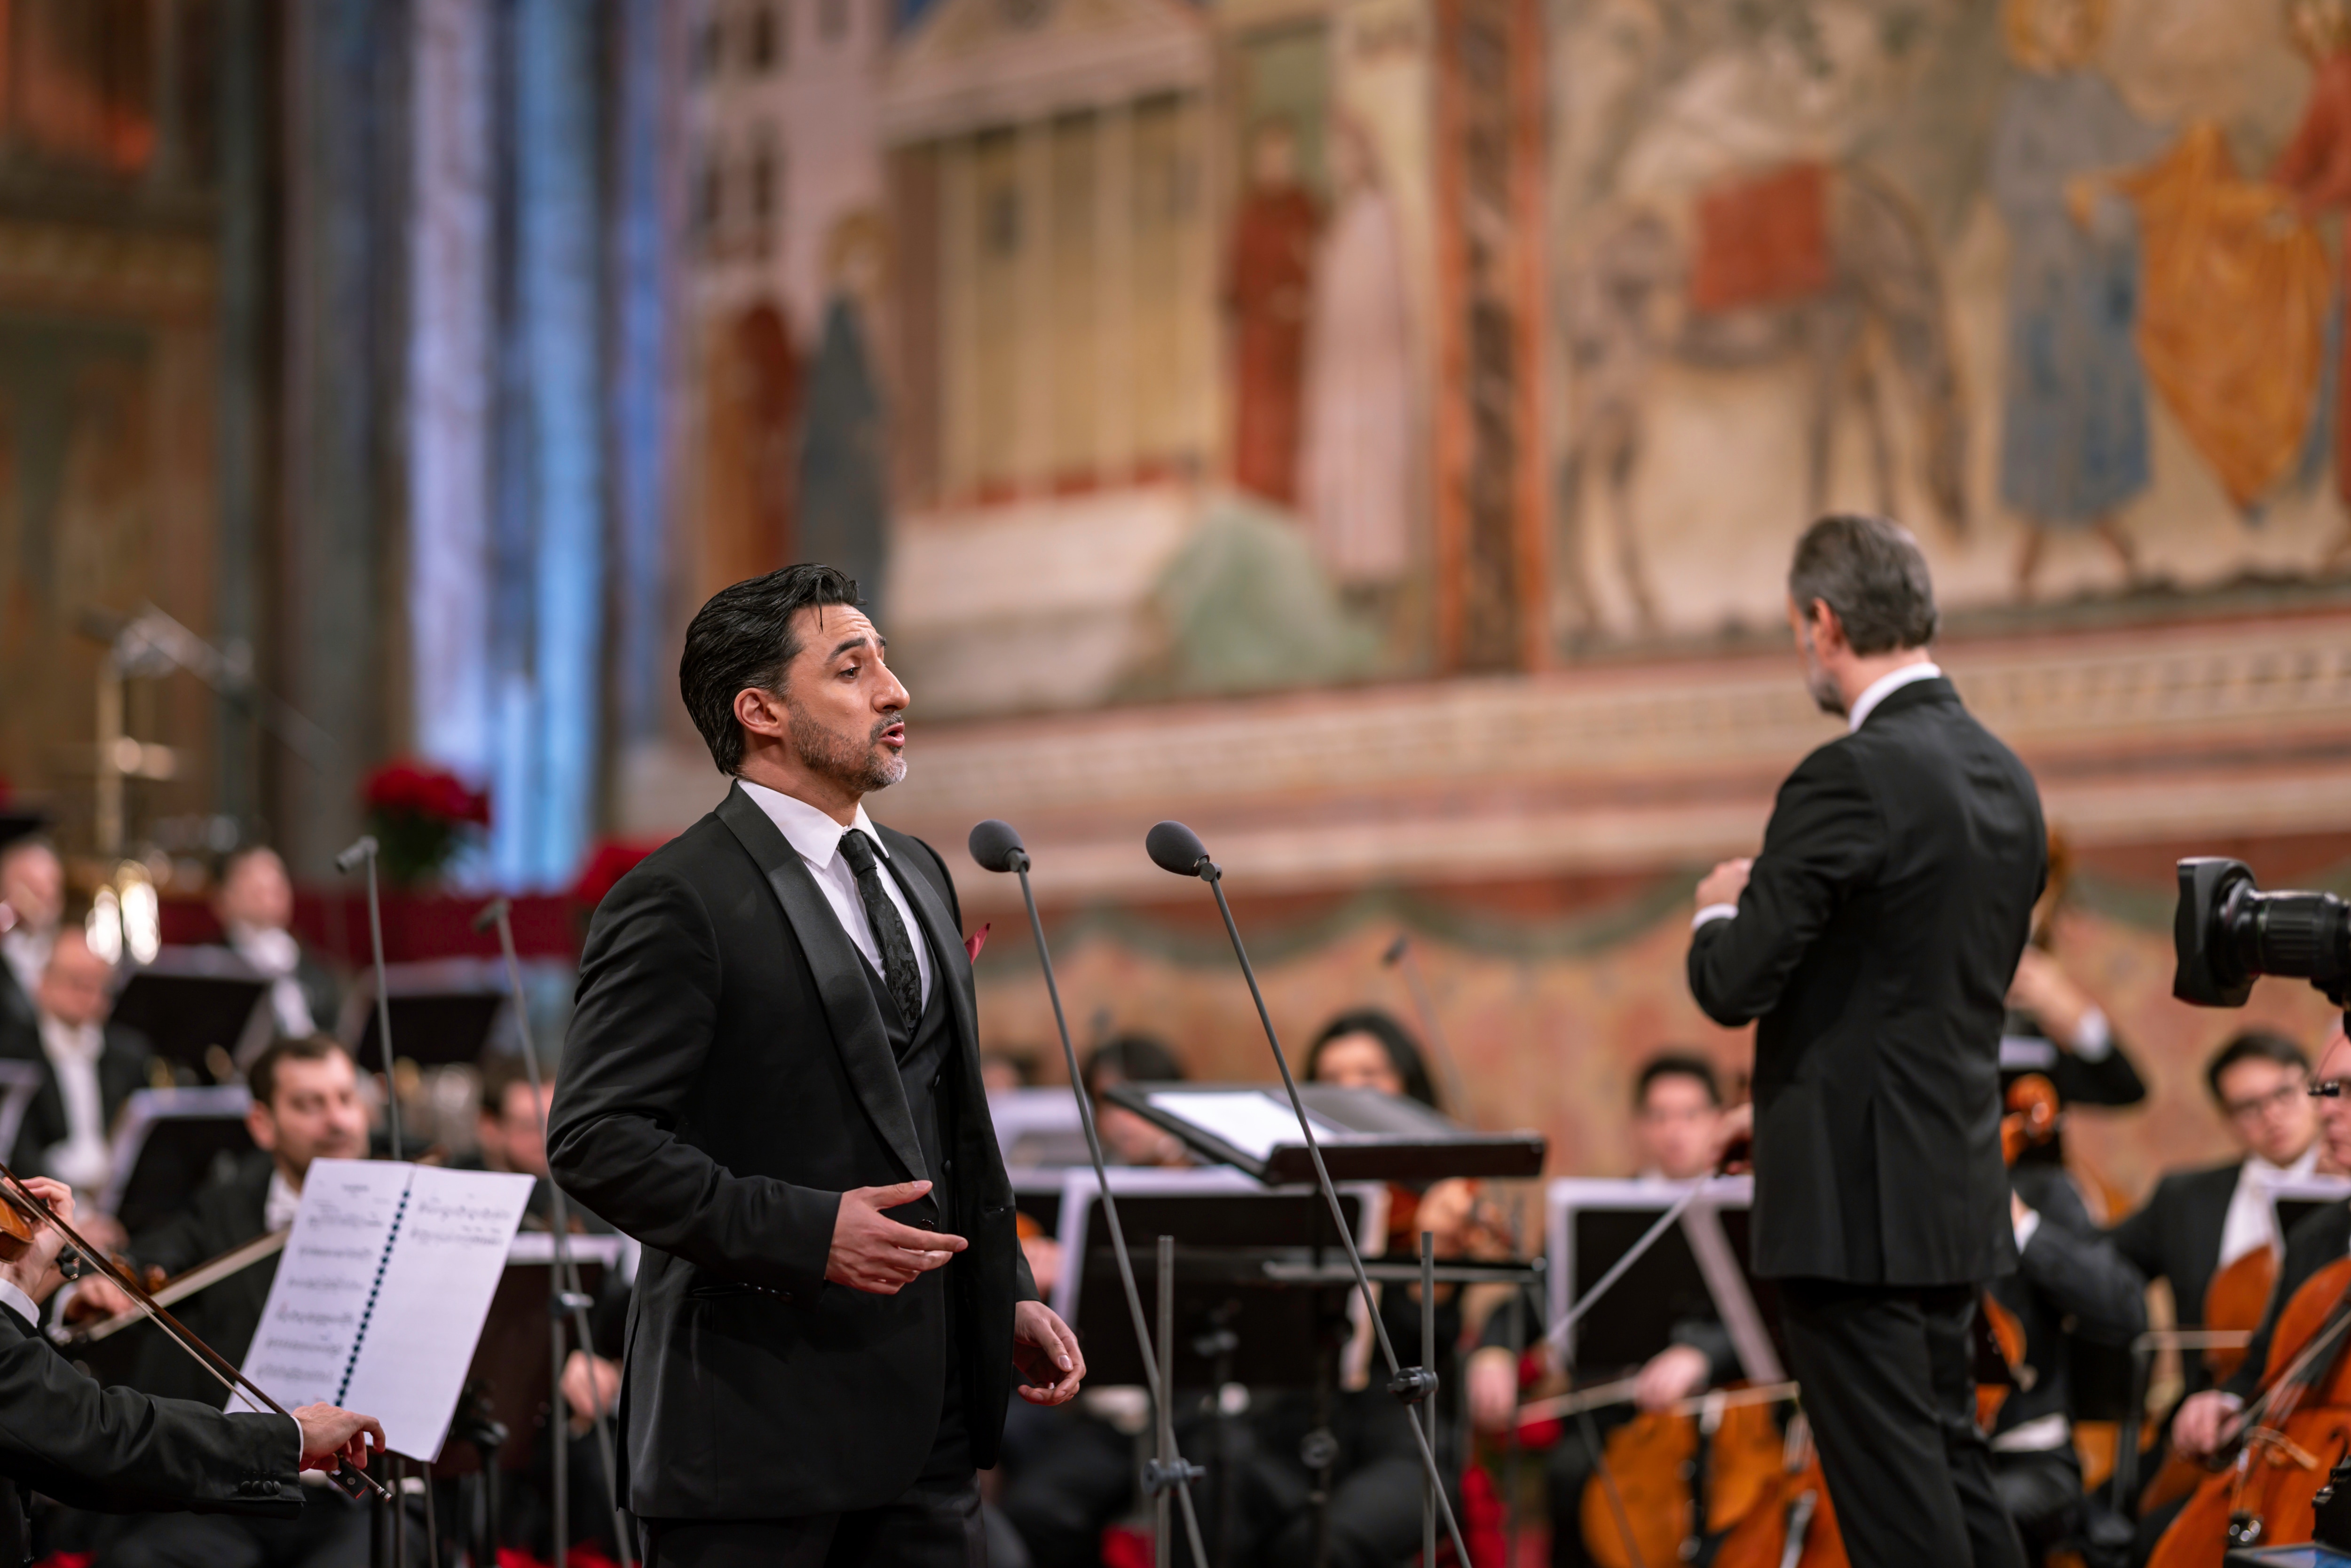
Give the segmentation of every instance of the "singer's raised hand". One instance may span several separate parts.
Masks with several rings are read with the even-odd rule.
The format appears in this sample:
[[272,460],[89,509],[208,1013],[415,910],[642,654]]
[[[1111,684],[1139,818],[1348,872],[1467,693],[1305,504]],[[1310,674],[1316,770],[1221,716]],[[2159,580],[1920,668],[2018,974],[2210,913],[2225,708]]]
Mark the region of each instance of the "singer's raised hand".
[[921,1273],[941,1267],[969,1245],[963,1237],[910,1227],[886,1218],[883,1211],[914,1201],[932,1189],[929,1181],[916,1181],[886,1186],[857,1188],[841,1194],[824,1277],[830,1281],[871,1293],[893,1295]]

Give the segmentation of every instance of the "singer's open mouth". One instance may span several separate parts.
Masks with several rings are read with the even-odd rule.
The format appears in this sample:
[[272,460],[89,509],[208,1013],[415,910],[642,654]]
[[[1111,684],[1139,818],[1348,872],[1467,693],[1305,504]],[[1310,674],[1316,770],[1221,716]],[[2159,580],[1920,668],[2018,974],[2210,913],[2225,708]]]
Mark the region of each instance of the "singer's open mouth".
[[904,724],[893,724],[880,732],[878,738],[882,744],[896,748],[902,748],[905,743],[905,731]]

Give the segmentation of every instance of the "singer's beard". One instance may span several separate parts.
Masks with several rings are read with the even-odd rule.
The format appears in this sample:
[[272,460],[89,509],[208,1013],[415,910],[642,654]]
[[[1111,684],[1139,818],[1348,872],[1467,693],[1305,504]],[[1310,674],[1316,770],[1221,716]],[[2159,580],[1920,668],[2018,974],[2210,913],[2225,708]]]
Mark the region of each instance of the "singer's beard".
[[902,720],[895,717],[878,720],[862,744],[829,727],[801,708],[790,707],[789,739],[802,764],[813,772],[859,794],[878,791],[903,779],[907,767],[903,754],[893,754],[882,745],[881,734]]

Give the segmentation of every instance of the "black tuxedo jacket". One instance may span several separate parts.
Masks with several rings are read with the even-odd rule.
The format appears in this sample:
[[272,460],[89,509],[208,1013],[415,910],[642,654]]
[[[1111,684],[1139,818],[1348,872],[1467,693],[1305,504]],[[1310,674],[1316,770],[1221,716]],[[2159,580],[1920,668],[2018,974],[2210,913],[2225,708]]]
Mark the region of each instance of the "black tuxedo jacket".
[[[37,1022],[31,1032],[20,1035],[9,1052],[34,1062],[41,1071],[41,1083],[26,1109],[9,1163],[20,1176],[49,1175],[42,1158],[52,1145],[66,1139],[70,1130],[55,1071],[42,1045]],[[110,1130],[125,1100],[135,1091],[147,1085],[152,1047],[144,1033],[110,1022],[103,1027],[103,1044],[97,1066],[104,1130]]]
[[2015,757],[1967,713],[1948,680],[1931,677],[1889,692],[1857,731],[1814,750],[1784,783],[1735,918],[1709,921],[1693,935],[1688,979],[1701,1009],[1727,1028],[1755,1021],[1753,1263],[1759,1275],[1906,1286],[1983,1282],[2015,1267],[2000,1134],[1999,1042],[2006,997],[2045,875],[2045,834],[2033,780]]
[[[231,1176],[203,1186],[185,1209],[129,1241],[126,1252],[137,1265],[158,1267],[175,1276],[255,1239],[266,1230],[266,1205],[273,1165],[270,1155],[256,1151],[245,1158]],[[190,1331],[233,1363],[243,1365],[265,1308],[280,1258],[271,1255],[189,1297],[172,1311]],[[139,1341],[127,1382],[148,1394],[195,1399],[219,1407],[225,1396],[218,1383],[151,1323],[123,1331]]]
[[857,1510],[896,1499],[914,1480],[932,1448],[946,1375],[959,1375],[975,1462],[994,1464],[1010,1385],[1014,1306],[1036,1294],[1018,1246],[1014,1209],[978,1072],[975,1001],[953,885],[942,860],[920,840],[879,829],[934,956],[934,985],[945,987],[956,1040],[939,1094],[954,1110],[946,1185],[952,1214],[927,1196],[893,1217],[964,1236],[971,1245],[946,1270],[962,1343],[945,1346],[939,1294],[911,1288],[891,1298],[830,1285],[823,1277],[841,1192],[929,1176],[864,961],[790,843],[739,787],[712,813],[643,862],[605,896],[591,924],[550,1123],[549,1166],[567,1193],[644,1245],[627,1333],[621,1416],[628,1445],[629,1509],[642,1518],[760,1519]]
[[74,1508],[110,1512],[188,1510],[291,1519],[301,1511],[298,1435],[282,1416],[225,1413],[193,1402],[153,1398],[128,1389],[105,1389],[74,1368],[12,1310],[0,1311],[0,1563],[19,1563],[26,1558],[26,1492],[37,1491]]
[[2170,1281],[2178,1325],[2184,1329],[2202,1326],[2204,1300],[2216,1269],[2228,1212],[2241,1173],[2241,1163],[2205,1167],[2164,1175],[2147,1202],[2112,1228],[2110,1234],[2118,1249],[2148,1279],[2162,1277]]
[[2016,1192],[2041,1217],[2014,1272],[1993,1282],[1990,1292],[2016,1318],[2025,1335],[2024,1363],[2032,1371],[2005,1396],[1992,1430],[1996,1436],[2052,1414],[2071,1414],[2071,1375],[2076,1337],[2103,1344],[2125,1346],[2146,1328],[2145,1280],[2092,1221],[2070,1177],[2061,1167],[2019,1166],[2012,1175]]

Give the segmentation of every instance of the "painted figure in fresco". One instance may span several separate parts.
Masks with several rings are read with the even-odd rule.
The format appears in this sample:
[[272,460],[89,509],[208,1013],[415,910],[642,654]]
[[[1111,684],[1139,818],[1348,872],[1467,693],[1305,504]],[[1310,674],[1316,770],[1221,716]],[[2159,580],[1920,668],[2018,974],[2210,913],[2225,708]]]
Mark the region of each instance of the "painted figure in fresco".
[[[2288,28],[2295,47],[2310,62],[2315,74],[2301,123],[2272,170],[2271,180],[2293,193],[2306,215],[2351,206],[2351,4],[2344,0],[2287,0]],[[2351,507],[2351,333],[2346,333],[2338,370],[2334,453],[2337,495]],[[2334,568],[2351,557],[2351,530],[2346,530],[2329,550],[2325,564]],[[2346,247],[2346,282],[2351,282],[2351,247]]]
[[[1734,196],[1762,185],[1805,201],[1817,216],[1816,263],[1778,236],[1757,244],[1779,259],[1757,269],[1714,259],[1741,247],[1736,235],[1717,234],[1699,250],[1662,214],[1637,209],[1607,228],[1565,279],[1561,313],[1572,377],[1568,440],[1559,468],[1558,580],[1552,623],[1570,637],[1595,634],[1603,624],[1585,557],[1586,481],[1603,486],[1610,509],[1619,576],[1644,632],[1659,626],[1646,579],[1633,487],[1646,441],[1649,382],[1662,362],[1708,370],[1745,370],[1798,358],[1807,369],[1808,508],[1825,510],[1837,414],[1848,397],[1864,417],[1879,511],[1896,511],[1894,444],[1876,388],[1881,356],[1909,394],[1920,480],[1937,513],[1954,531],[1964,528],[1967,427],[1939,266],[1930,240],[1911,204],[1886,182],[1860,166],[1795,165],[1738,183]],[[1731,219],[1751,212],[1752,202],[1733,199],[1721,208]]]
[[1314,199],[1298,182],[1296,130],[1287,119],[1270,118],[1258,124],[1251,142],[1250,187],[1236,220],[1229,263],[1227,299],[1234,328],[1235,405],[1234,476],[1238,487],[1286,507],[1296,505],[1308,319],[1311,305],[1315,241],[1321,217]]
[[1378,595],[1405,579],[1413,559],[1412,527],[1417,502],[1409,305],[1396,211],[1380,176],[1369,135],[1358,122],[1343,118],[1334,122],[1330,139],[1335,208],[1313,264],[1315,282],[1308,335],[1301,503],[1320,559],[1336,583],[1352,593]]
[[2150,481],[2147,381],[2134,338],[2138,314],[2141,251],[2131,205],[2104,182],[2157,154],[2164,131],[2139,120],[2091,62],[2104,34],[2107,0],[2006,0],[2004,27],[2011,54],[2020,68],[1995,126],[1989,186],[2010,238],[2007,350],[2001,469],[2001,499],[2028,525],[2013,573],[2017,592],[2027,595],[2052,532],[2094,529],[2135,580],[2137,554],[2117,515]]
[[828,246],[828,270],[833,285],[819,349],[809,375],[800,454],[798,559],[834,564],[858,582],[863,602],[880,612],[888,553],[885,405],[872,361],[870,330],[886,266],[884,234],[878,217],[860,212],[840,221]]

